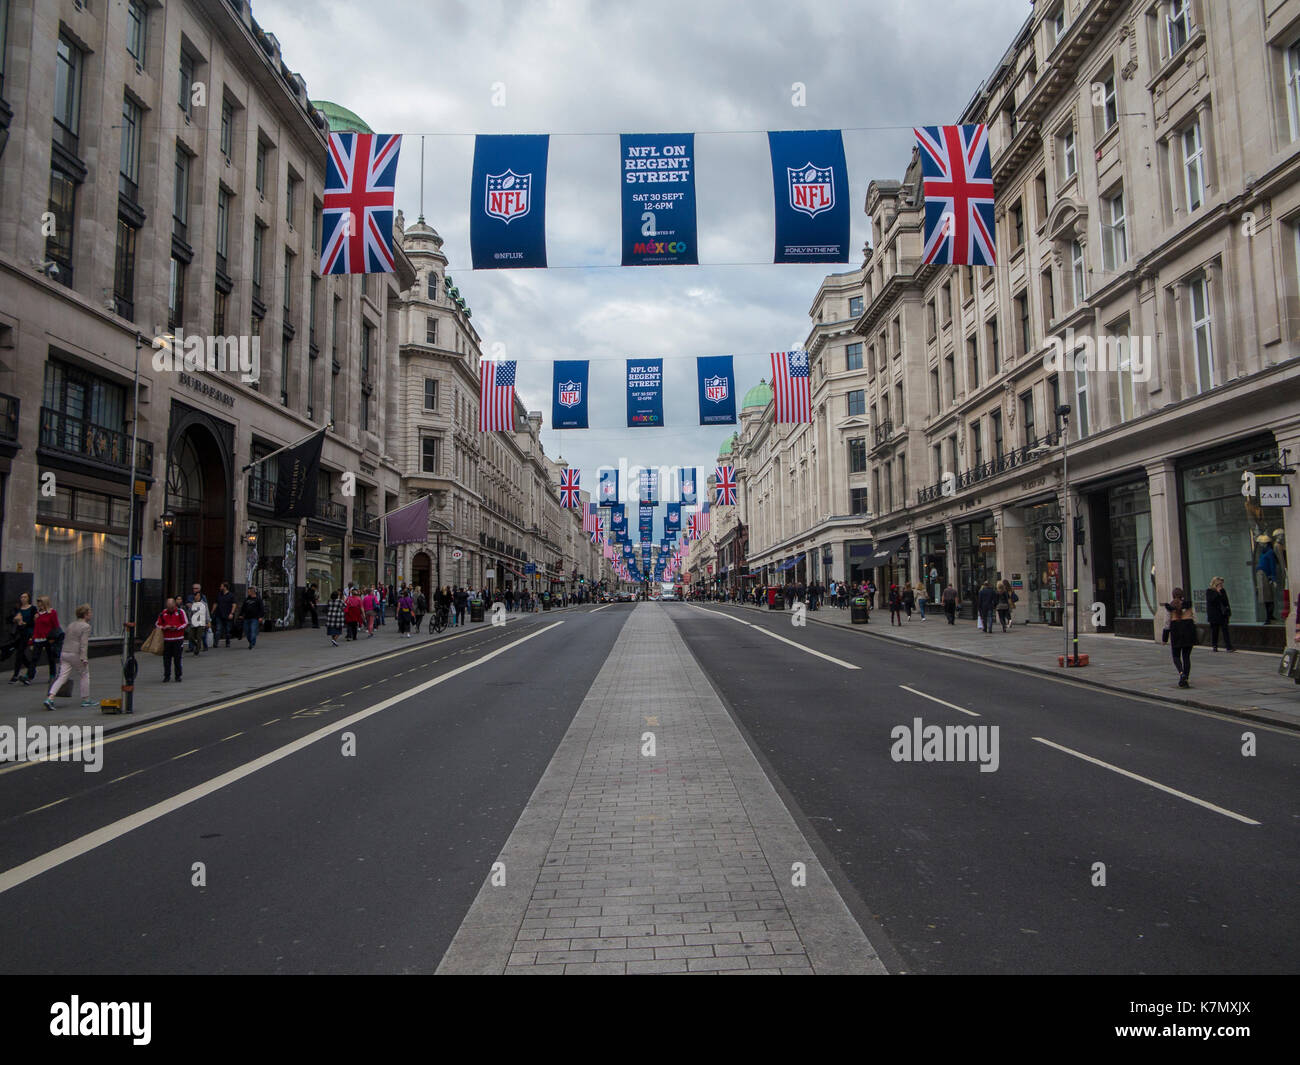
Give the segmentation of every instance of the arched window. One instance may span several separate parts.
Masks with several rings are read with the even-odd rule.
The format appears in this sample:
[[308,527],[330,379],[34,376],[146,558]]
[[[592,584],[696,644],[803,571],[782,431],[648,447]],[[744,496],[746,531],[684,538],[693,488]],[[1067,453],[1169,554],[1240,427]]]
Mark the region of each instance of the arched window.
[[431,270],[428,274],[426,279],[427,293],[427,298],[436,301],[438,298],[438,286],[439,282],[437,272]]
[[181,439],[174,450],[167,474],[167,507],[179,510],[197,510],[201,508],[203,497],[203,480],[197,454],[188,432]]

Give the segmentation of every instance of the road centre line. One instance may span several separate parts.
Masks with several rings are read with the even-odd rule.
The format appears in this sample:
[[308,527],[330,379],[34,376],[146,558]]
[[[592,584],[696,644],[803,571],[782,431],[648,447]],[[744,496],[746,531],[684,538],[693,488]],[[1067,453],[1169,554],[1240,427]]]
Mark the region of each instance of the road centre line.
[[1228,817],[1250,825],[1260,825],[1260,822],[1244,816],[1127,770],[1040,737],[1032,737],[1035,741],[1114,772]]
[[723,612],[688,604],[695,609],[712,616],[724,618],[746,626],[769,637],[784,643],[801,651],[837,665],[849,670],[860,670],[859,666],[834,657],[795,642],[752,623]]
[[901,689],[918,696],[927,699],[945,706],[949,708],[971,716],[978,717],[983,716],[978,713],[938,698],[905,685],[898,685]]
[[383,700],[332,724],[324,726],[279,748],[194,787],[87,834],[42,855],[0,873],[0,894],[188,805],[310,746],[318,741],[352,726],[401,702],[473,669],[530,640],[562,625],[564,621],[558,621],[486,654],[480,658]]

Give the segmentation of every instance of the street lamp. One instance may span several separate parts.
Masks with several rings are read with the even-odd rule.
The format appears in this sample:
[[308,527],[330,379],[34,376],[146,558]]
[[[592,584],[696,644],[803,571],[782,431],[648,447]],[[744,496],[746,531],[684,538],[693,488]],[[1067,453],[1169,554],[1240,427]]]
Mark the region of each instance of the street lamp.
[[[1060,422],[1060,444],[1062,456],[1062,504],[1063,528],[1071,538],[1070,568],[1066,575],[1066,587],[1072,591],[1072,621],[1067,622],[1063,607],[1062,618],[1064,637],[1064,666],[1080,665],[1078,651],[1078,551],[1080,536],[1071,511],[1068,472],[1068,431],[1071,406],[1067,404],[1057,405],[1054,413]],[[1052,449],[1043,444],[1030,449],[1027,454],[1034,457],[1048,453]]]

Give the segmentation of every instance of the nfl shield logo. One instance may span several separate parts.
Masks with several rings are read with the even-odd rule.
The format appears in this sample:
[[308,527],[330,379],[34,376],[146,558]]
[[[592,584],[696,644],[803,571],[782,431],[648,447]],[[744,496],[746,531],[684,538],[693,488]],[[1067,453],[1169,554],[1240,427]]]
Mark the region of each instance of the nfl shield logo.
[[712,402],[721,402],[727,399],[729,391],[727,378],[720,376],[704,378],[705,397]]
[[789,200],[792,209],[807,214],[811,219],[823,211],[833,208],[835,203],[833,183],[833,172],[831,168],[820,168],[810,162],[799,168],[787,168]]
[[516,219],[526,216],[529,212],[531,201],[530,195],[532,174],[516,174],[511,169],[501,174],[487,175],[485,209],[488,216],[500,219],[507,224]]
[[682,483],[682,493],[686,495],[694,495],[695,489],[693,480],[684,480]]
[[570,381],[559,384],[558,401],[561,406],[568,407],[573,407],[581,403],[581,382]]

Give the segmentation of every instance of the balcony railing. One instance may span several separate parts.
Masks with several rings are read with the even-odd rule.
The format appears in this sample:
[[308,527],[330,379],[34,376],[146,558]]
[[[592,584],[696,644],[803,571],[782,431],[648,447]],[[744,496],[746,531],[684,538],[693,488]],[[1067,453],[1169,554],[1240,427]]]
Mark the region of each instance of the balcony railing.
[[379,531],[378,524],[378,516],[372,512],[354,508],[353,515],[353,528],[355,532],[377,535]]
[[315,515],[317,519],[341,526],[347,526],[347,507],[342,504],[318,495],[316,503]]
[[19,398],[11,395],[0,393],[0,441],[13,443],[17,442],[20,405]]
[[276,490],[276,482],[275,478],[255,477],[249,479],[248,490],[248,504],[273,508],[275,504]]
[[873,430],[874,446],[878,446],[891,438],[894,431],[892,420],[886,419]]
[[[1003,473],[1029,465],[1045,454],[1032,454],[1035,448],[1052,449],[1060,443],[1060,431],[1032,440],[1029,444],[982,463],[955,476],[953,484],[954,492],[963,490]],[[917,498],[918,505],[933,502],[943,497],[943,481],[918,489]]]
[[[128,473],[130,469],[132,439],[129,433],[104,427],[51,408],[41,407],[40,447],[47,450],[93,460]],[[144,439],[138,439],[137,473],[153,475],[153,443]]]

